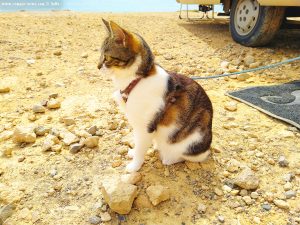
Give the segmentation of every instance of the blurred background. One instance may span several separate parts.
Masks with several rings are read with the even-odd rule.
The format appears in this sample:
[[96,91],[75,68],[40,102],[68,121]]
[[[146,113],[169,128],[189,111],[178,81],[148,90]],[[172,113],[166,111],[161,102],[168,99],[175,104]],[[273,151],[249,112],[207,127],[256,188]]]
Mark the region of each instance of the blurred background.
[[[22,10],[31,11],[37,11],[60,10],[67,10],[89,12],[173,12],[179,10],[180,4],[177,3],[176,0],[145,0],[141,1],[135,0],[84,0],[86,1],[78,0],[0,0],[0,11],[18,11]],[[221,11],[221,6],[216,6],[214,11]],[[192,6],[189,6],[189,9],[197,9],[196,5]]]

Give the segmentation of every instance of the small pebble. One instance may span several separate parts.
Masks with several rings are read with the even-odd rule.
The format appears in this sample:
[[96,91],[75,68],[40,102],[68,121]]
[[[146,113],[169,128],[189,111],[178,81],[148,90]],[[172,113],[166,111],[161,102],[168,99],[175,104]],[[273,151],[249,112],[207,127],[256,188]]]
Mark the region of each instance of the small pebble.
[[276,206],[283,209],[289,209],[289,204],[285,201],[277,199],[273,201]]
[[58,100],[54,99],[50,99],[47,103],[47,107],[50,109],[56,109],[60,108],[61,104]]
[[207,209],[206,205],[205,205],[201,203],[199,203],[197,208],[198,212],[203,213],[205,213]]
[[78,143],[74,144],[73,143],[70,147],[70,153],[74,154],[79,152],[83,147],[85,145]]
[[110,221],[111,219],[111,217],[109,213],[107,212],[102,213],[100,214],[101,218],[101,221],[106,222]]
[[45,111],[45,107],[44,107],[41,105],[35,104],[37,105],[33,105],[32,109],[34,113],[44,113]]
[[289,199],[295,197],[296,197],[296,192],[292,190],[290,190],[286,192],[285,191],[285,195],[287,199]]
[[289,163],[286,159],[285,156],[280,156],[278,160],[278,163],[280,167],[288,167]]
[[218,217],[219,222],[224,223],[225,221],[225,220],[224,216],[220,215]]
[[89,223],[92,224],[100,224],[101,222],[101,218],[97,216],[93,216],[89,218]]
[[270,211],[271,209],[271,205],[267,204],[262,204],[262,208],[267,211]]
[[227,102],[225,105],[225,109],[229,111],[233,112],[237,110],[237,103],[233,101],[229,101],[231,102]]
[[0,86],[0,93],[6,93],[10,92],[10,87],[6,86]]
[[53,55],[57,56],[61,56],[62,54],[62,52],[58,50],[58,51],[53,52]]

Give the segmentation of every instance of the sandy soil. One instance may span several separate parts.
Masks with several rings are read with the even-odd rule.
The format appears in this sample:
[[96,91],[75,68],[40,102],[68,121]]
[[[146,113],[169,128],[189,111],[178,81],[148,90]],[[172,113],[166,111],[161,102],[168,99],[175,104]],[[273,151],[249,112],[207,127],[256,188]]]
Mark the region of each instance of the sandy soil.
[[[250,55],[254,57],[255,63],[263,65],[298,56],[300,51],[300,30],[282,30],[267,48],[246,48],[232,41],[228,28],[228,21],[222,20],[190,23],[179,21],[176,13],[110,14],[84,14],[68,12],[33,13],[21,12],[0,15],[0,81],[11,88],[10,93],[0,94],[0,135],[7,131],[13,131],[16,126],[34,124],[56,129],[67,129],[73,132],[97,125],[99,129],[100,142],[97,148],[83,148],[78,154],[71,154],[68,146],[63,146],[60,152],[43,152],[41,147],[45,137],[38,137],[34,144],[18,145],[12,142],[12,138],[0,141],[0,150],[4,152],[0,160],[0,207],[14,201],[16,209],[5,225],[36,224],[90,224],[89,219],[106,211],[110,214],[112,219],[102,224],[143,224],[147,225],[170,224],[267,224],[279,225],[300,223],[300,202],[299,198],[300,186],[300,150],[299,131],[284,123],[263,114],[237,101],[237,111],[231,112],[225,109],[226,102],[233,101],[224,94],[229,91],[251,86],[277,84],[299,79],[300,66],[297,62],[274,69],[253,74],[245,80],[235,78],[215,80],[208,80],[200,82],[212,100],[214,108],[213,139],[213,156],[206,162],[201,164],[199,169],[189,167],[184,163],[163,167],[157,155],[150,151],[145,164],[141,170],[142,180],[138,185],[140,201],[134,205],[129,215],[119,216],[106,207],[99,188],[102,180],[123,174],[125,166],[129,161],[124,154],[128,150],[130,143],[130,127],[124,117],[110,100],[112,85],[109,79],[102,76],[96,68],[101,44],[105,34],[101,18],[113,20],[133,31],[140,33],[147,41],[152,48],[157,62],[167,69],[177,71],[187,75],[210,75],[222,72],[221,63],[228,60],[230,71],[247,68],[243,60]],[[234,178],[244,165],[250,167],[260,179],[259,189],[241,193],[238,187],[230,185],[230,180]],[[154,207],[147,199],[145,189],[151,184],[160,184],[170,188],[171,199]],[[32,112],[33,105],[47,99],[54,93],[58,93],[58,100],[62,102],[61,108],[38,114]],[[290,204],[288,209],[281,209],[273,203],[273,199],[282,199]],[[67,126],[59,121],[62,116],[68,116],[75,120],[75,125]],[[289,167],[279,167],[277,160],[283,154],[289,163]],[[297,193],[296,197],[286,199],[285,192],[286,186]],[[207,210],[203,213],[198,210],[199,205],[204,204]],[[286,176],[290,173],[294,175],[286,185]],[[261,207],[266,204],[272,207],[268,212]],[[242,195],[251,196],[251,202],[246,204],[247,200]],[[7,154],[7,149],[12,149],[12,155]],[[62,52],[60,56],[53,55],[58,51]],[[234,169],[228,167],[233,164]]]

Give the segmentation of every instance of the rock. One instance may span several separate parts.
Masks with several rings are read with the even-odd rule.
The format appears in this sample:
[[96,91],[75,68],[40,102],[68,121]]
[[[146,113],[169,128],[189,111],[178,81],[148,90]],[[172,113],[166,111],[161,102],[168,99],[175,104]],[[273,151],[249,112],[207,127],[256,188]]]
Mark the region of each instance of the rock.
[[175,58],[172,56],[173,55],[167,54],[163,56],[166,60],[171,60]]
[[250,69],[259,67],[260,66],[260,62],[253,62],[255,63],[251,63],[249,66]]
[[261,222],[259,217],[254,217],[253,220],[256,224],[260,224],[260,222]]
[[262,204],[262,208],[267,211],[270,211],[271,209],[271,205],[267,204]]
[[61,118],[60,119],[61,123],[62,122],[67,126],[69,126],[75,124],[75,119],[70,117],[63,117]]
[[49,99],[53,98],[57,98],[58,97],[58,93],[53,93],[49,95]]
[[35,104],[37,105],[33,105],[32,109],[34,113],[44,113],[45,111],[45,107],[41,106],[43,105]]
[[109,213],[107,212],[102,213],[100,214],[101,218],[102,223],[103,222],[107,222],[111,220],[111,217]]
[[225,109],[229,111],[233,112],[237,110],[237,103],[233,101],[229,101],[231,102],[227,102],[225,105]]
[[196,162],[185,161],[185,163],[188,168],[188,169],[193,170],[191,171],[197,170],[201,168],[200,164]]
[[52,146],[51,149],[53,152],[61,152],[62,146],[61,144],[56,144]]
[[240,81],[244,81],[250,78],[252,76],[248,73],[242,73],[244,74],[240,74],[237,76],[237,80]]
[[0,142],[5,141],[9,139],[13,136],[14,132],[12,131],[7,130],[3,131],[0,135]]
[[275,160],[271,158],[268,158],[267,161],[270,165],[275,165]]
[[286,182],[290,182],[294,179],[295,175],[295,174],[291,172],[289,173],[288,173],[283,176],[283,180]]
[[242,198],[247,205],[250,205],[254,202],[253,201],[250,196],[243,196]]
[[34,143],[36,140],[36,134],[34,132],[34,128],[32,127],[24,127],[18,126],[20,127],[16,127],[13,134],[13,141],[16,143]]
[[152,185],[154,186],[149,186],[146,191],[147,194],[150,200],[154,206],[158,205],[160,203],[169,199],[170,197],[170,193],[169,189],[161,185]]
[[84,141],[83,143],[89,148],[93,148],[98,146],[99,141],[99,137],[97,136],[90,136],[92,137],[87,137]]
[[139,182],[140,180],[141,182],[142,176],[139,172],[132,172],[134,173],[126,174],[122,175],[121,177],[121,181],[125,183],[133,184],[133,185]]
[[244,59],[244,61],[245,65],[250,66],[250,64],[254,63],[255,61],[254,57],[251,55],[247,55]]
[[99,224],[101,223],[101,218],[97,216],[93,216],[88,219],[90,220],[88,220],[90,224],[96,224],[94,225]]
[[28,63],[26,64],[31,65],[35,63],[35,60],[33,59],[29,59],[25,61]]
[[57,171],[56,169],[52,169],[50,172],[51,177],[52,177],[56,176],[58,172]]
[[82,55],[81,53],[81,57],[84,58],[88,58],[88,54],[87,53],[83,53]]
[[26,158],[23,156],[22,156],[18,158],[18,162],[23,162]]
[[222,69],[227,69],[229,66],[229,62],[227,61],[222,61],[220,65]]
[[50,132],[50,128],[47,128],[43,126],[39,126],[35,128],[34,131],[37,136],[44,136],[45,134]]
[[5,220],[6,220],[10,217],[11,217],[14,212],[15,208],[16,207],[12,204],[7,204],[9,205],[4,205],[4,206],[0,208],[0,224],[4,224]]
[[242,196],[246,196],[248,193],[248,191],[244,189],[243,188],[240,192],[241,197]]
[[61,56],[62,54],[62,52],[58,50],[56,51],[55,52],[54,50],[53,55],[57,56]]
[[205,205],[201,203],[199,203],[197,208],[198,212],[203,213],[205,213],[207,209],[206,205]]
[[97,130],[97,126],[93,125],[95,126],[90,126],[92,127],[88,128],[87,132],[92,135],[95,135],[98,129]]
[[260,196],[259,195],[257,192],[252,192],[250,195],[250,196],[252,199],[256,199]]
[[214,193],[219,196],[222,196],[223,195],[223,191],[222,190],[218,188],[214,188]]
[[139,195],[136,199],[134,203],[137,208],[140,209],[149,208],[153,208],[153,206],[148,197],[144,194],[139,194]]
[[287,182],[284,186],[284,190],[286,191],[291,190],[293,186],[292,185],[290,182]]
[[42,146],[42,151],[45,151],[43,152],[51,150],[53,149],[51,149],[54,145],[59,143],[59,139],[55,136],[51,134],[48,134],[45,138],[43,143]]
[[47,107],[50,109],[56,109],[60,108],[61,104],[57,99],[52,99],[54,98],[50,99],[47,103]]
[[219,222],[224,223],[225,221],[225,220],[224,216],[220,215],[218,217]]
[[72,144],[70,147],[70,153],[75,154],[79,152],[83,147],[84,145],[80,143],[75,143],[77,144]]
[[117,160],[112,163],[112,167],[114,168],[118,167],[122,165],[122,161],[121,160]]
[[3,156],[8,158],[12,157],[12,152],[13,148],[11,147],[4,147],[3,154]]
[[11,88],[10,90],[10,87],[6,86],[0,86],[0,93],[6,93],[10,92]]
[[137,188],[135,185],[129,184],[124,183],[117,180],[112,180],[107,182],[103,182],[101,189],[101,191],[105,200],[108,204],[112,210],[120,214],[128,214],[130,211],[134,200],[137,196]]
[[285,195],[287,199],[289,199],[295,197],[296,197],[296,192],[292,190],[290,190],[286,192],[285,191]]
[[247,190],[257,189],[257,188],[259,184],[259,180],[252,171],[248,168],[245,168],[234,180],[234,184],[236,184],[238,186]]
[[289,204],[285,201],[277,199],[273,201],[276,206],[283,209],[289,209]]
[[278,163],[280,167],[288,167],[289,163],[286,159],[285,156],[280,156],[278,160]]
[[67,132],[62,132],[61,131],[60,136],[64,139],[62,140],[64,144],[68,146],[74,143],[79,141],[79,138],[77,136],[70,132],[66,131]]

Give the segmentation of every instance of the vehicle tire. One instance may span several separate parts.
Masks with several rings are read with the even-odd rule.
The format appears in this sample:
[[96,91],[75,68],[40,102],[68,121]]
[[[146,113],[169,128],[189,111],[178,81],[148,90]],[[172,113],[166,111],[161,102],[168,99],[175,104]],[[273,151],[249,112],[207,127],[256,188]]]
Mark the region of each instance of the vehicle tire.
[[280,27],[284,17],[285,11],[285,7],[260,6],[257,0],[233,0],[231,7],[230,15],[230,30],[232,38],[237,42],[243,45],[252,47],[261,46],[265,45],[270,42]]

